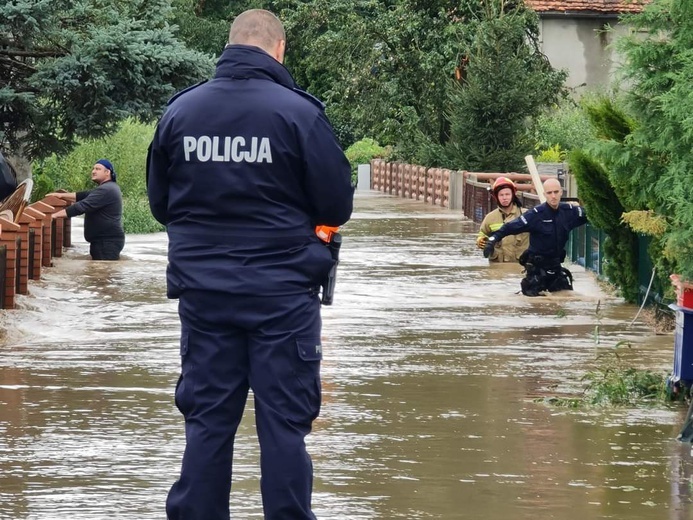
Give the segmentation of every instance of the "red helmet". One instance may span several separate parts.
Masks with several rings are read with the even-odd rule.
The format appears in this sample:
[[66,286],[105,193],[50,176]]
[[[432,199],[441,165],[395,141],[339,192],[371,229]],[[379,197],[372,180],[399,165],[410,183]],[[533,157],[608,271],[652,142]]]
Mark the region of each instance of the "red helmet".
[[500,190],[506,188],[510,188],[513,193],[513,198],[515,198],[517,191],[516,185],[513,182],[513,181],[506,177],[498,177],[493,184],[491,190],[493,195],[496,200],[498,199],[497,195]]

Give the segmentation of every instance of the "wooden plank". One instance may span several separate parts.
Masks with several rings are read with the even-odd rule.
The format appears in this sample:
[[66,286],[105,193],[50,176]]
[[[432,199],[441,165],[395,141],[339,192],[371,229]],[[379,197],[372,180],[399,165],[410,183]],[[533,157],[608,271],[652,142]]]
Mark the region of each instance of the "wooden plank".
[[546,202],[546,198],[544,192],[543,185],[538,171],[532,155],[528,155],[524,158],[531,176],[534,187],[541,202],[544,203]]

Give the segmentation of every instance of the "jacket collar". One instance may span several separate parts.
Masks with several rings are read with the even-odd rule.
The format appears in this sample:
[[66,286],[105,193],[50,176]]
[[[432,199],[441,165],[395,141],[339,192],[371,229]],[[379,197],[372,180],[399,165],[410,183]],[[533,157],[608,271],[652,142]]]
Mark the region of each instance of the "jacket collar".
[[287,69],[270,55],[258,47],[246,45],[234,44],[225,48],[217,63],[215,78],[250,79],[264,79],[276,82],[290,89],[298,88],[295,81]]

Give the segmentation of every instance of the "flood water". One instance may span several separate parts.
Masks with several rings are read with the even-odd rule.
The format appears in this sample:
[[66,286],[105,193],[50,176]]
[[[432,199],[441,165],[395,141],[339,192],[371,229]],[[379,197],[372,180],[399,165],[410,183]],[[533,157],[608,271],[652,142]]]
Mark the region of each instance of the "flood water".
[[[632,343],[623,358],[632,365],[668,373],[672,368],[673,335],[655,335],[639,321],[629,327],[638,309],[602,292],[592,276],[575,265],[575,293],[538,298],[519,296],[520,266],[489,266],[475,246],[475,226],[455,212],[370,192],[357,194],[355,216],[345,227],[335,305],[324,309],[323,408],[308,442],[315,468],[314,510],[319,519],[549,519],[572,520],[601,519],[681,520],[693,518],[691,446],[675,440],[687,410],[680,404],[643,409],[572,409],[549,406],[543,398],[578,396],[584,384],[580,377],[597,366],[594,359],[624,339]],[[164,498],[178,472],[183,445],[183,424],[171,397],[178,374],[178,321],[175,303],[164,298],[165,234],[128,236],[123,262],[91,262],[76,220],[72,248],[29,287],[31,295],[19,297],[19,309],[0,312],[5,335],[0,340],[0,520],[164,519]],[[251,399],[237,439],[231,507],[234,519],[262,518],[258,466],[259,450],[254,432]]]

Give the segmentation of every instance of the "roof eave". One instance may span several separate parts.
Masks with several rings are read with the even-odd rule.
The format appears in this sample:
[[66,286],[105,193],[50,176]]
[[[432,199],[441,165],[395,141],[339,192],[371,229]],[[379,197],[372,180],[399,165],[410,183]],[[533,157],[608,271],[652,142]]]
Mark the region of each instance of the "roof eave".
[[630,13],[622,12],[599,11],[575,10],[549,10],[545,11],[536,11],[540,17],[555,18],[563,18],[567,17],[574,18],[605,18],[616,19],[621,16]]

